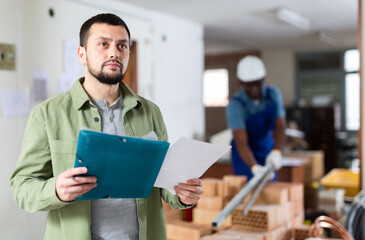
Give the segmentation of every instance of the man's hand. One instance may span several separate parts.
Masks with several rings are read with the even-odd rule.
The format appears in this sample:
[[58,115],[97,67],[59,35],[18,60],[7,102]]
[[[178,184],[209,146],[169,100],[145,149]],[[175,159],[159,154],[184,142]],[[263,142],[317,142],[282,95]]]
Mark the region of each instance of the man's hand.
[[266,162],[272,163],[274,165],[275,169],[276,170],[280,169],[282,165],[282,155],[280,150],[276,149],[273,149],[268,155],[266,159]]
[[202,180],[195,178],[196,179],[191,179],[187,180],[187,183],[179,183],[178,185],[174,186],[174,190],[175,190],[181,202],[187,205],[191,205],[196,204],[199,199],[200,199],[203,192],[202,184]]
[[[261,176],[264,172],[265,168],[266,167],[256,164],[251,168],[251,170],[254,176],[261,174]],[[270,180],[274,179],[275,175],[274,172],[271,172],[268,177]]]
[[65,202],[74,200],[77,197],[89,191],[93,188],[97,186],[96,180],[97,181],[96,177],[90,176],[79,176],[73,177],[76,175],[84,174],[88,171],[86,167],[81,167],[77,168],[73,168],[69,169],[62,173],[57,177],[56,184],[56,193],[58,197],[61,201],[65,201]]

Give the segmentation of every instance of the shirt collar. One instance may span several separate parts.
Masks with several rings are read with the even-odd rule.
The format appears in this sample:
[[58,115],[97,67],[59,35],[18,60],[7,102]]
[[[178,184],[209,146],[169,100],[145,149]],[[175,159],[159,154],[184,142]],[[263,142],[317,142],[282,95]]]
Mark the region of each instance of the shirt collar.
[[[261,101],[265,99],[266,99],[267,85],[263,85],[261,91],[261,96],[259,100],[260,101]],[[241,90],[241,92],[242,100],[248,100],[253,102],[253,100],[249,97],[243,87]]]
[[[83,107],[85,103],[90,103],[90,99],[89,97],[83,88],[82,85],[85,79],[84,80],[84,76],[74,83],[70,90],[70,92],[74,107],[78,110],[82,108]],[[138,95],[137,95],[122,81],[120,84],[120,88],[122,92],[123,96],[123,98],[124,108],[129,109],[131,109],[137,106],[140,102]]]

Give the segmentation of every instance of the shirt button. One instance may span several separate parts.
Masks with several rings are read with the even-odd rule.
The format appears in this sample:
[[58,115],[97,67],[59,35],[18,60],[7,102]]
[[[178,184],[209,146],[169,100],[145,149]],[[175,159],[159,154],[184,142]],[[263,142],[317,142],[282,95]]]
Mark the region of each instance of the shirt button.
[[111,117],[109,118],[110,122],[113,122],[113,118]]
[[95,117],[94,120],[95,122],[99,122],[99,118],[97,117]]

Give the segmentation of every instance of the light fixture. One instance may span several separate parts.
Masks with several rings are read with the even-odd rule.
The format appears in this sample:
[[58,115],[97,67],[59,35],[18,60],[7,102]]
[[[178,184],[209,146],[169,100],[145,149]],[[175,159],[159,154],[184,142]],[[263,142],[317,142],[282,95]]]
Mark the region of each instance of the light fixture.
[[318,34],[318,38],[324,42],[325,42],[331,45],[336,46],[338,45],[338,43],[336,39],[332,36],[325,30],[320,30]]
[[305,30],[309,30],[310,28],[310,20],[297,13],[290,10],[286,8],[282,7],[277,10],[276,13],[277,18],[285,22],[297,27]]

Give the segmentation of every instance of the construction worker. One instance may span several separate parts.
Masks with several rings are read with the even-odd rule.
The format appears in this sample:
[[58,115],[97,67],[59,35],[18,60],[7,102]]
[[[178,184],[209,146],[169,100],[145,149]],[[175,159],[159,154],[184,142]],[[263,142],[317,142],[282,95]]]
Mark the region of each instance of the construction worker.
[[[237,68],[237,77],[241,82],[242,88],[237,94],[232,97],[226,110],[227,123],[229,128],[232,129],[233,134],[232,147],[232,159],[234,175],[246,175],[250,179],[256,174],[262,172],[266,161],[272,162],[277,170],[281,167],[281,149],[285,139],[285,112],[281,95],[278,89],[272,86],[264,85],[264,81],[266,76],[266,69],[261,59],[255,56],[247,56],[239,61]],[[276,176],[272,175],[273,180],[276,180]]]

